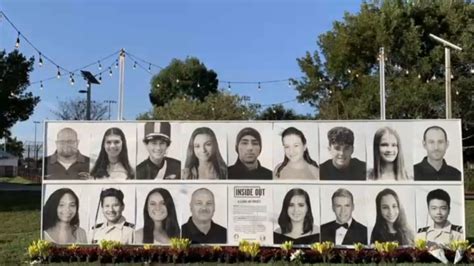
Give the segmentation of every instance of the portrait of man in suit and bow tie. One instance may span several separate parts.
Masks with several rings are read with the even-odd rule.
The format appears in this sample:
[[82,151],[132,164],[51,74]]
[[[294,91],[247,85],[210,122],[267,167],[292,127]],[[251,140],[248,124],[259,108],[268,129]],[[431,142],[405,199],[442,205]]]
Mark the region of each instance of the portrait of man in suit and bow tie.
[[340,188],[333,193],[331,200],[332,200],[332,209],[336,216],[336,220],[326,223],[321,226],[321,241],[330,241],[338,245],[352,245],[355,243],[367,244],[367,227],[355,220],[352,216],[355,207],[354,204],[354,199],[352,194],[348,189]]

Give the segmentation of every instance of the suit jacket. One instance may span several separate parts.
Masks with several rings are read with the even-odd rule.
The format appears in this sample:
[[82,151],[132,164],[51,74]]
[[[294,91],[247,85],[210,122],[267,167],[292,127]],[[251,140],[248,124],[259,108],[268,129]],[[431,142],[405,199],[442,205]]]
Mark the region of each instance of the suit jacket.
[[[351,225],[350,225],[346,234],[342,242],[342,245],[351,245],[358,242],[367,245],[368,241],[367,236],[367,227],[359,223],[354,219],[352,219]],[[321,228],[321,242],[326,241],[330,241],[335,243],[336,230],[339,228],[339,224],[337,224],[335,220],[330,222],[322,225]]]

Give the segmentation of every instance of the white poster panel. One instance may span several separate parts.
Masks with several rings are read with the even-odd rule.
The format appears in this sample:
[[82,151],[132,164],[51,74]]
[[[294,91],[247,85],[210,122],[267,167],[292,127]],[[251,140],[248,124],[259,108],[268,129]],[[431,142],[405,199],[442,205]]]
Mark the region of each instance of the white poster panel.
[[[123,244],[133,244],[134,240],[134,235],[136,220],[136,203],[135,186],[131,184],[123,185],[118,185],[112,184],[110,185],[98,184],[88,187],[87,193],[89,200],[89,225],[91,225],[88,229],[88,240],[92,243],[98,243],[102,239],[119,241]],[[102,206],[100,199],[102,192],[103,194],[104,203]],[[119,204],[121,196],[123,201],[123,205]]]
[[[180,133],[180,124],[175,122],[159,121],[149,121],[145,123],[137,123],[137,156],[136,179],[139,180],[145,179],[166,180],[180,179],[182,167],[181,156],[181,150],[184,143]],[[158,167],[149,159],[151,154],[153,160],[165,160],[159,171],[155,172],[153,169]],[[150,140],[159,139],[165,142],[168,136],[171,145],[162,147],[159,142],[157,143]],[[145,141],[145,137],[147,137],[148,141]]]
[[308,245],[320,241],[320,197],[318,185],[273,185],[273,213],[274,225],[273,243],[277,245],[281,244],[286,241],[292,241],[297,245]]
[[416,225],[415,220],[415,192],[411,186],[406,185],[404,186],[371,186],[366,188],[366,199],[369,239],[369,243],[380,242],[396,241],[401,245],[414,245],[415,232],[414,229]]
[[[462,153],[462,139],[459,120],[454,121],[436,120],[424,120],[413,123],[414,147],[413,153],[415,173],[415,181],[461,181],[463,176]],[[425,131],[427,134],[425,137]]]
[[188,238],[194,243],[219,244],[225,244],[229,238],[227,232],[227,185],[201,184],[193,185],[187,184],[182,187],[182,191],[180,199],[183,203],[184,208],[181,215],[183,223],[181,227],[181,234],[183,238]]
[[351,245],[355,243],[359,243],[368,244],[368,238],[366,209],[366,193],[365,186],[361,185],[342,186],[324,185],[321,188],[321,241],[330,241],[338,245]]
[[[273,168],[274,179],[284,180],[282,179],[319,180],[319,147],[318,124],[305,122],[275,122],[273,129]],[[287,158],[287,164],[284,163],[285,157]],[[301,165],[305,165],[302,169]]]
[[[92,136],[91,127],[91,123],[73,122],[47,122],[45,132],[46,136],[45,151],[46,158],[44,161],[44,180],[83,180],[88,178],[90,149],[89,142]],[[76,156],[76,161],[74,165],[70,163],[70,158]]]
[[[184,223],[181,214],[185,208],[189,208],[188,204],[182,200],[183,194],[182,185],[156,184],[138,184],[136,187],[136,217],[136,232],[134,242],[136,244],[170,244],[170,238],[175,237],[180,237],[180,225]],[[155,225],[161,224],[163,230],[156,230]],[[154,237],[153,230],[159,231],[164,233],[158,234]],[[145,230],[145,219],[147,224]]]
[[228,216],[229,244],[238,245],[240,241],[244,240],[251,241],[257,241],[262,244],[267,245],[273,244],[273,225],[271,213],[273,204],[272,189],[271,185],[246,184],[248,185],[229,185],[228,190]]
[[[272,173],[258,168],[255,172],[255,178],[246,176],[244,174],[235,176],[235,173],[244,171],[236,171],[246,165],[243,164],[250,164],[256,160],[258,160],[259,166],[271,171],[272,171],[272,128],[272,123],[243,123],[229,123],[226,125],[227,133],[227,138],[228,164],[230,168],[229,179],[272,179]],[[256,145],[250,141],[256,141],[260,145]],[[268,173],[270,176],[267,178]]]
[[[89,207],[88,188],[92,187],[89,185],[65,184],[49,184],[44,186],[42,210],[42,239],[61,244],[79,243],[84,244],[88,243],[87,234],[87,228],[89,228]],[[59,226],[59,222],[66,222],[71,230],[71,235],[63,231],[65,227]]]
[[413,162],[412,155],[414,138],[412,129],[414,124],[409,122],[397,122],[370,122],[366,124],[367,161],[367,176],[369,181],[413,181]]
[[90,167],[91,171],[91,178],[95,179],[115,181],[121,181],[130,180],[135,178],[137,138],[137,123],[97,123],[93,125],[94,135],[89,141],[91,153],[90,155],[91,161]]
[[[220,123],[194,122],[192,123],[185,123],[181,124],[181,138],[183,139],[181,147],[182,151],[181,158],[183,170],[182,179],[227,179],[227,138],[226,129],[227,123]],[[198,165],[202,167],[200,169]]]
[[416,238],[425,239],[431,242],[447,245],[454,240],[465,240],[465,230],[464,199],[464,195],[462,187],[458,185],[445,185],[441,186],[431,185],[416,186],[416,203],[417,233]]

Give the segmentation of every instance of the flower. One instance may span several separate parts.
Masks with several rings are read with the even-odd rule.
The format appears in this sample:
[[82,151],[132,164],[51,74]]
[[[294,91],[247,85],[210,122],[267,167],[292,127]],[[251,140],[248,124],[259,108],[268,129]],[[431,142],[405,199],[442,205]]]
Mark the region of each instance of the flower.
[[454,240],[450,242],[448,247],[452,250],[454,251],[459,250],[463,251],[469,248],[470,246],[469,241],[467,240]]
[[365,248],[365,245],[361,243],[357,242],[358,243],[354,243],[354,250],[357,252],[359,252]]
[[289,252],[293,247],[293,241],[287,241],[283,242],[280,246],[281,249],[285,252]]
[[310,246],[312,250],[317,252],[321,254],[325,254],[330,252],[334,247],[334,243],[330,241],[326,241],[321,243],[319,242],[314,243]]
[[191,240],[187,238],[184,238],[174,237],[170,239],[171,247],[173,249],[177,250],[178,252],[183,251],[187,251],[189,248],[191,244]]
[[290,259],[290,261],[297,263],[301,262],[303,258],[304,252],[300,249],[299,249],[295,251],[291,254]]
[[249,242],[245,240],[243,240],[239,242],[239,251],[253,258],[257,256],[260,251],[260,245],[258,241],[253,242]]
[[51,242],[44,240],[37,240],[30,244],[28,248],[28,253],[29,257],[33,259],[33,258],[40,257],[44,259],[46,259],[47,256],[48,258],[50,248],[53,246]]
[[427,247],[427,241],[426,239],[422,239],[420,238],[415,240],[415,248],[418,250],[425,250]]
[[105,251],[109,251],[120,248],[122,245],[120,241],[108,240],[102,239],[99,243],[99,248]]
[[398,242],[381,242],[375,241],[374,248],[380,253],[393,253],[399,246]]

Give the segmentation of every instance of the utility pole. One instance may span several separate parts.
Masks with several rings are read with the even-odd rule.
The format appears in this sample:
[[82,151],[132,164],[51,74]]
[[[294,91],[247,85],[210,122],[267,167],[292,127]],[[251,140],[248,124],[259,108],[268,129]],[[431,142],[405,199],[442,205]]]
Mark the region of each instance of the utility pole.
[[34,121],[34,125],[35,129],[34,134],[34,159],[35,173],[36,175],[37,163],[38,157],[37,140],[37,125],[40,124],[40,121]]
[[103,102],[108,104],[108,120],[111,120],[111,104],[116,104],[117,102],[113,100],[106,100]]

